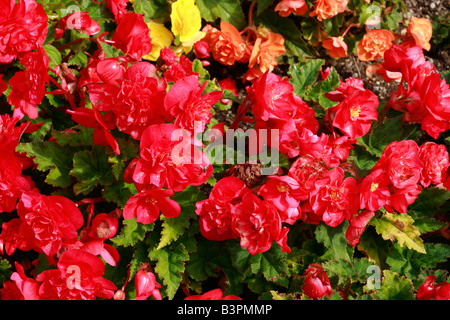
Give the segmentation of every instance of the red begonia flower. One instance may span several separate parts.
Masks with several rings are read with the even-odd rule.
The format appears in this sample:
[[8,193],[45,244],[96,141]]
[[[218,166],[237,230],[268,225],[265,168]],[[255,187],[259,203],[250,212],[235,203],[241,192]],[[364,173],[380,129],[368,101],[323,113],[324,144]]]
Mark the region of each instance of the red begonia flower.
[[214,186],[210,194],[208,199],[196,202],[196,212],[199,217],[200,230],[203,236],[208,239],[211,240],[219,241],[238,238],[239,234],[234,229],[234,223],[233,208],[241,201],[243,196],[248,193],[251,193],[251,189],[247,188],[244,182],[238,178],[233,176],[220,179]]
[[138,61],[140,61],[143,56],[151,52],[152,46],[150,35],[150,31],[141,14],[139,14],[132,12],[128,12],[123,14],[119,21],[116,29],[112,37],[112,41],[114,41],[114,46],[122,51],[129,56]]
[[184,300],[243,300],[239,297],[234,295],[229,295],[223,296],[223,293],[221,289],[217,288],[204,293],[200,295],[191,295],[185,298]]
[[105,267],[103,261],[98,257],[81,249],[69,249],[61,254],[57,264],[57,269],[52,269],[44,271],[37,275],[36,280],[41,283],[39,289],[39,295],[41,299],[50,300],[95,300],[96,297],[107,299],[112,299],[114,292],[117,289],[113,282],[102,277],[105,272]]
[[324,296],[330,296],[332,293],[332,289],[329,278],[326,273],[323,269],[321,265],[316,263],[313,263],[308,266],[304,273],[305,278],[303,287],[302,288],[304,294],[313,299],[321,298]]
[[159,216],[160,212],[167,218],[173,218],[178,216],[181,210],[180,205],[175,201],[168,198],[174,195],[173,191],[168,189],[164,190],[154,186],[150,186],[142,190],[137,194],[131,197],[127,202],[123,210],[123,215],[124,219],[131,219],[136,217],[136,221],[145,224],[153,223]]
[[44,44],[48,31],[47,27],[48,19],[47,15],[42,5],[33,0],[20,0],[17,2],[14,0],[4,0],[1,5],[0,12],[2,13],[0,17],[0,63],[8,63],[21,56],[26,53],[30,52],[34,49],[37,49]]
[[49,59],[45,51],[42,47],[39,47],[37,51],[27,53],[20,58],[20,63],[25,66],[25,70],[16,72],[13,77],[9,80],[9,84],[11,87],[11,91],[8,97],[8,103],[15,106],[14,115],[21,117],[21,118],[26,114],[32,119],[37,118],[38,114],[37,105],[41,104],[45,94],[45,87],[49,80],[48,69]]

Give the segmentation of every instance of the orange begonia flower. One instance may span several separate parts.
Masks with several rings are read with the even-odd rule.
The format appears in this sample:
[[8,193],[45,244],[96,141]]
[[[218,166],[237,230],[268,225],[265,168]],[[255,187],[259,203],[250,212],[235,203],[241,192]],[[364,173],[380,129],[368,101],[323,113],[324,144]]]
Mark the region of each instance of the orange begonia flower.
[[432,36],[432,25],[430,21],[425,18],[418,18],[414,17],[410,19],[410,23],[407,29],[407,33],[411,35],[414,39],[415,45],[420,46],[424,49],[428,51],[430,50],[431,46],[429,42]]
[[230,23],[223,21],[220,24],[221,31],[207,24],[203,29],[206,34],[203,40],[208,43],[214,59],[219,62],[225,65],[232,65],[236,62],[241,62],[243,63],[248,61],[250,54],[250,50],[247,45],[243,40],[238,30]]
[[322,45],[323,47],[324,48],[328,50],[328,54],[332,57],[334,58],[345,57],[347,56],[348,47],[346,43],[344,42],[342,37],[331,37],[330,39],[323,41]]
[[284,46],[284,37],[280,34],[272,32],[268,29],[262,26],[257,29],[257,37],[253,45],[253,47],[249,61],[249,70],[243,78],[250,81],[252,77],[261,75],[267,71],[271,72],[277,64],[276,58],[284,53],[286,50]]
[[302,15],[306,13],[308,9],[308,7],[305,1],[306,0],[283,0],[279,2],[275,8],[275,12],[278,12],[279,16],[286,17],[293,13],[298,15]]
[[384,52],[390,48],[395,40],[395,36],[391,31],[384,29],[374,29],[367,32],[359,43],[357,47],[357,54],[358,58],[362,61],[373,61],[379,58],[384,58]]
[[310,14],[311,17],[317,16],[317,19],[320,21],[333,17],[340,13],[344,12],[349,0],[316,0],[314,10]]

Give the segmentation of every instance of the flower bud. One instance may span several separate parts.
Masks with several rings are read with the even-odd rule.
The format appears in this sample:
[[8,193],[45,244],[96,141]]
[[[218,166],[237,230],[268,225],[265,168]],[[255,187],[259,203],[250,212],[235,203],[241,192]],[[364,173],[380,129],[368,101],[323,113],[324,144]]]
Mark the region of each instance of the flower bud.
[[139,270],[136,275],[135,277],[136,299],[139,300],[144,299],[148,297],[155,286],[155,279],[153,274],[152,273],[148,273],[142,270]]
[[208,44],[206,41],[200,40],[201,41],[197,41],[194,45],[194,51],[198,59],[205,59],[210,57],[210,49]]
[[304,274],[306,276],[303,288],[303,292],[309,297],[314,299],[321,298],[325,295],[328,296],[332,293],[332,288],[329,279],[327,275],[320,264],[310,264],[308,268]]
[[125,300],[126,295],[124,291],[122,290],[117,290],[114,295],[113,299],[116,300]]

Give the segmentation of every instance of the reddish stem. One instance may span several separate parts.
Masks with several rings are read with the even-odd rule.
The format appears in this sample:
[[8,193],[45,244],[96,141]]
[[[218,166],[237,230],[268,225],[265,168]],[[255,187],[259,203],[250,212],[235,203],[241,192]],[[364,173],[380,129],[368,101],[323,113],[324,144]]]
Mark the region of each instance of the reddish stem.
[[342,37],[344,37],[352,27],[359,27],[359,24],[357,23],[353,23],[355,24],[350,24],[341,36]]
[[246,97],[243,103],[239,106],[236,117],[233,122],[229,127],[229,129],[236,129],[239,125],[242,119],[248,111],[250,109],[251,105],[250,103],[247,104],[248,99]]
[[[74,100],[71,94],[67,90],[63,89],[61,85],[55,80],[51,77],[49,77],[50,81],[54,84],[62,91],[61,94],[63,94],[67,98],[72,109],[76,109],[76,105]],[[46,94],[59,94],[55,91],[50,91],[52,92],[46,92]]]
[[252,17],[255,6],[256,6],[257,0],[253,0],[250,6],[248,16],[248,21],[249,27],[253,27],[254,25]]

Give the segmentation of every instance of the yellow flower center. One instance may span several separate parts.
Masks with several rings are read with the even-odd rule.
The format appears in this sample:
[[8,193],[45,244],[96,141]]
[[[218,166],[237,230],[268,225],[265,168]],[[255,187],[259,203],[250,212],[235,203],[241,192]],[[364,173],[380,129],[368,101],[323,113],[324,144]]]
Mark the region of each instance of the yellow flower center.
[[378,183],[372,182],[371,186],[370,191],[373,192],[377,190],[379,185]]
[[361,110],[361,106],[356,106],[358,107],[354,107],[350,108],[350,116],[352,121],[354,121],[359,117]]

